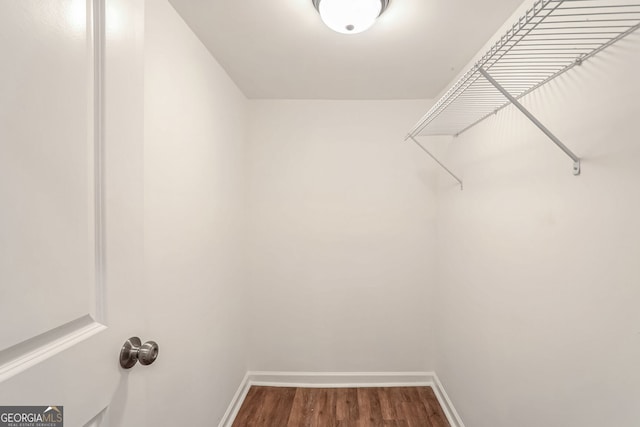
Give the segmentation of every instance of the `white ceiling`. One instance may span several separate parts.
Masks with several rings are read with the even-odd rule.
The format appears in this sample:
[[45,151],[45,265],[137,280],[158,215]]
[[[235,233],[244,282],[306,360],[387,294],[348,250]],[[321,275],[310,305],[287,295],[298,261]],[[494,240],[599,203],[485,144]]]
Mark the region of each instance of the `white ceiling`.
[[521,4],[523,0],[391,0],[389,7],[370,30],[357,35],[344,35],[333,32],[324,25],[310,0],[169,0],[248,98],[313,99],[409,99],[435,97]]

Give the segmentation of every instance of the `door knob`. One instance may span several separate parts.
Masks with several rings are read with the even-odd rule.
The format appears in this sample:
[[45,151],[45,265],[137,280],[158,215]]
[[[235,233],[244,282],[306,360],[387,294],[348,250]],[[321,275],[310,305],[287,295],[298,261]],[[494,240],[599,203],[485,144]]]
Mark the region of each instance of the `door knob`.
[[159,347],[157,343],[153,341],[147,341],[143,345],[139,337],[130,337],[124,344],[121,349],[119,361],[122,368],[126,369],[130,369],[138,362],[143,365],[150,365],[157,359],[159,351]]

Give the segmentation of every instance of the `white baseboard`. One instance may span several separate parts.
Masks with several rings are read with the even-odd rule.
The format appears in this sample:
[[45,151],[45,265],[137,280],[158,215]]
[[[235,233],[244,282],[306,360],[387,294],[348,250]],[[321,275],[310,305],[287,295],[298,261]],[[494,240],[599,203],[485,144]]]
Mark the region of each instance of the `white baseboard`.
[[230,404],[222,418],[218,426],[219,427],[231,427],[247,395],[251,385],[249,378],[250,378],[250,372],[247,372],[244,377],[239,386]]
[[236,416],[251,386],[297,387],[308,388],[336,388],[359,387],[390,387],[431,386],[451,426],[452,427],[465,427],[437,376],[434,372],[370,372],[366,373],[348,372],[282,372],[260,371],[249,371],[245,376],[218,427],[231,427]]
[[461,418],[457,412],[438,377],[436,373],[432,373],[433,377],[433,383],[432,387],[441,406],[451,427],[465,427],[463,422]]
[[252,385],[266,386],[317,388],[375,387],[412,386],[427,386],[433,383],[431,374],[426,372],[372,372],[364,373],[342,372],[267,372],[254,371],[249,372]]

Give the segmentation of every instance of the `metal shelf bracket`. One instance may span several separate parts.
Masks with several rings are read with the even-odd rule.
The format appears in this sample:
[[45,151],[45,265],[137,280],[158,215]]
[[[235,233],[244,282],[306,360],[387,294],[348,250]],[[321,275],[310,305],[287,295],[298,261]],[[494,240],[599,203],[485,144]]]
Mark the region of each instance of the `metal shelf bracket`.
[[448,168],[439,160],[427,149],[412,135],[408,135],[405,139],[410,139],[420,148],[426,153],[442,168],[457,181],[460,186],[460,190],[463,191],[463,181]]
[[528,110],[500,84],[483,68],[479,66],[478,70],[484,77],[488,81],[500,92],[517,108],[547,136],[551,139],[553,143],[557,146],[568,156],[573,160],[573,175],[577,176],[580,175],[581,169],[581,162],[579,157],[564,144],[545,126]]

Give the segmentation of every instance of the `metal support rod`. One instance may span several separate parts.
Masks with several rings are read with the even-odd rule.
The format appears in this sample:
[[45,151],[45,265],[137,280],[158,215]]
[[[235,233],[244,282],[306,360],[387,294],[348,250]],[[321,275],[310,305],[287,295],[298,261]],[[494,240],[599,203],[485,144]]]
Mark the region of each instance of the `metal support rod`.
[[484,68],[481,67],[477,70],[499,91],[517,108],[547,136],[567,155],[574,161],[573,169],[573,175],[580,175],[580,158],[565,145],[530,112],[492,77]]
[[440,166],[458,182],[460,186],[460,190],[463,190],[463,181],[459,178],[441,162],[428,150],[416,140],[414,136],[410,135],[408,135],[408,139],[410,139],[419,147],[425,152]]

